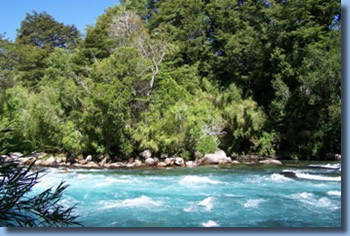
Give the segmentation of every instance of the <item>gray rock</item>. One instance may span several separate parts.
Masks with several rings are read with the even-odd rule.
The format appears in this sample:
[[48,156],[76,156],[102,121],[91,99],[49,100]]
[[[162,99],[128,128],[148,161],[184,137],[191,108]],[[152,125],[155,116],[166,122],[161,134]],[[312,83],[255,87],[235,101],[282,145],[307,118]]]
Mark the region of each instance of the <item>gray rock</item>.
[[20,157],[22,158],[18,158],[19,163],[26,165],[29,165],[33,163],[36,159],[37,158],[31,157]]
[[0,159],[4,162],[7,163],[12,161],[12,158],[6,155],[0,155]]
[[41,152],[34,152],[29,155],[29,156],[37,159],[42,159],[48,155],[47,153]]
[[146,150],[142,152],[141,151],[140,156],[143,157],[145,159],[151,158],[152,156],[152,154],[150,150]]
[[23,156],[23,154],[19,152],[13,152],[15,153],[10,153],[9,156],[13,159],[17,159]]
[[160,159],[164,160],[164,159],[168,158],[168,154],[161,154],[160,157]]
[[166,158],[164,161],[167,166],[171,165],[171,159],[170,158]]
[[153,158],[147,158],[145,161],[145,165],[148,166],[154,166],[155,164],[155,162]]
[[43,161],[44,160],[37,160],[35,163],[35,165],[40,166],[42,165]]
[[61,158],[59,158],[55,161],[59,164],[63,162],[63,159]]
[[195,163],[192,161],[188,161],[185,163],[186,167],[187,167],[191,168],[195,166]]
[[135,165],[135,162],[131,163],[127,163],[126,166],[127,168],[131,168],[135,167],[136,163]]
[[167,166],[168,165],[164,162],[159,162],[157,165],[158,168],[163,168]]
[[97,163],[90,161],[92,162],[89,162],[83,166],[86,168],[99,168],[100,167]]
[[183,166],[185,164],[183,158],[179,157],[176,157],[175,159],[175,163],[174,161],[175,165],[179,166]]
[[236,160],[234,160],[230,163],[235,164],[240,164],[240,162]]
[[205,163],[210,164],[223,164],[227,163],[227,157],[225,152],[221,150],[220,150],[213,153],[206,154],[205,153],[204,158]]
[[271,164],[278,165],[282,165],[282,162],[278,160],[272,159],[267,159],[265,160],[259,161],[260,164]]
[[49,165],[56,165],[57,163],[54,157],[52,156],[51,156],[46,160],[46,164]]
[[335,159],[339,161],[341,161],[341,154],[335,154]]
[[155,163],[156,166],[159,162],[159,159],[156,157],[153,158],[153,159]]
[[88,155],[85,159],[86,162],[91,162],[93,158],[92,159],[92,155]]
[[103,167],[106,165],[107,161],[107,157],[104,157],[103,160],[100,161],[99,164],[102,168]]
[[138,160],[135,160],[134,164],[135,162],[135,167],[139,167],[142,166],[142,162],[141,161],[137,159]]

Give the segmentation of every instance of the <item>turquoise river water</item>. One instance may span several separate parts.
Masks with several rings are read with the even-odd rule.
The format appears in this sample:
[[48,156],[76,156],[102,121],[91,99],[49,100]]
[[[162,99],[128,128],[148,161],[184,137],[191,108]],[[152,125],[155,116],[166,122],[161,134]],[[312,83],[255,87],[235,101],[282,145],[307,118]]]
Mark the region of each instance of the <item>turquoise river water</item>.
[[79,216],[78,220],[85,226],[92,227],[341,227],[341,187],[340,164],[294,166],[272,167],[253,166],[215,167],[182,168],[125,170],[93,170],[71,169],[67,172],[62,169],[47,169],[47,173],[34,189],[34,194],[52,186],[56,186],[63,180],[69,185],[60,204],[67,206],[77,204],[76,212]]

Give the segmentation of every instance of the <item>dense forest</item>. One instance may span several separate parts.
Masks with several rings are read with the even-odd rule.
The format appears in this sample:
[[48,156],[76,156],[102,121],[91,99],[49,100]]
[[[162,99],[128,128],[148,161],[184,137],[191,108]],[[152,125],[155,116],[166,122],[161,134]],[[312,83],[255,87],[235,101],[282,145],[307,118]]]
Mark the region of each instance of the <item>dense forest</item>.
[[147,149],[158,155],[176,155],[193,160],[195,151],[206,154],[220,148],[233,158],[253,153],[263,156],[275,156],[294,159],[324,159],[341,152],[341,8],[339,0],[180,0],[173,1],[159,0],[123,0],[121,4],[108,8],[97,20],[95,26],[88,26],[84,35],[74,26],[58,22],[47,13],[28,13],[17,32],[15,41],[8,40],[5,35],[0,36],[0,130],[5,131],[0,138],[0,143],[5,152],[38,150],[54,153],[65,153],[69,156],[90,155],[100,159],[105,155],[127,159]]

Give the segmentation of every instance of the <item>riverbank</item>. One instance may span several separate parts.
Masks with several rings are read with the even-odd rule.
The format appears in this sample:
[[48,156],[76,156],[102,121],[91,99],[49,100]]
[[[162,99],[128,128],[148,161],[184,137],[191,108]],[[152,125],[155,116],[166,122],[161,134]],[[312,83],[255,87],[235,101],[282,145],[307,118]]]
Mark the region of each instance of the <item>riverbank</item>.
[[[179,167],[194,168],[199,166],[214,165],[226,166],[239,165],[275,165],[279,166],[283,165],[282,161],[272,157],[260,157],[256,155],[248,155],[236,158],[236,160],[232,160],[230,156],[229,158],[224,151],[220,150],[214,153],[209,153],[202,156],[197,155],[195,160],[186,160],[180,157],[171,157],[163,156],[159,158],[157,157],[153,157],[150,151],[146,150],[137,157],[135,158],[130,158],[126,161],[118,160],[112,160],[108,155],[103,158],[97,159],[89,155],[84,158],[80,157],[72,159],[62,154],[50,154],[42,152],[36,152],[25,155],[19,152],[11,153],[8,155],[0,155],[3,162],[16,162],[25,165],[29,165],[34,163],[35,166],[44,167],[63,167],[70,168],[93,169],[103,169],[142,168],[146,167],[149,168],[158,168]],[[337,160],[341,161],[341,156],[337,154]]]

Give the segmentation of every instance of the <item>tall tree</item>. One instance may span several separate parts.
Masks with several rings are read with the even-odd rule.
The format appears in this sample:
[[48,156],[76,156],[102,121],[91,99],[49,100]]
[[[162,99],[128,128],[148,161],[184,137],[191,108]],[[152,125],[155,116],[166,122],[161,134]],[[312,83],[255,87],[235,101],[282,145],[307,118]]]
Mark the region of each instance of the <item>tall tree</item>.
[[52,16],[45,12],[38,13],[34,10],[32,14],[27,14],[25,18],[21,23],[20,29],[18,29],[17,34],[16,42],[22,44],[31,45],[47,49],[56,47],[61,48],[73,48],[80,39],[80,34],[76,27],[72,25],[65,25],[56,21]]

